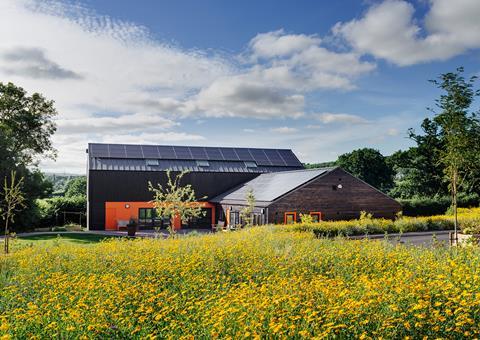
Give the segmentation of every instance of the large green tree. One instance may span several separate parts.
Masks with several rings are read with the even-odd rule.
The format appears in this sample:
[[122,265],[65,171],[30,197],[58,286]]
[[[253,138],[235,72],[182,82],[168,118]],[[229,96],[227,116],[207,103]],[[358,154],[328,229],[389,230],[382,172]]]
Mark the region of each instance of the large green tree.
[[443,166],[439,161],[439,156],[443,146],[443,142],[439,135],[439,129],[436,123],[429,119],[425,119],[421,126],[422,133],[418,134],[412,129],[409,130],[409,136],[416,144],[416,146],[404,151],[398,151],[387,158],[387,162],[392,168],[395,173],[395,182],[394,188],[389,192],[392,196],[400,198],[425,197],[442,196],[448,194],[448,189],[443,177]]
[[87,181],[86,176],[79,176],[72,179],[67,183],[65,191],[65,197],[69,197],[82,196],[86,197],[87,191]]
[[[46,195],[51,192],[51,185],[37,168],[38,159],[47,157],[55,158],[55,150],[52,145],[51,138],[56,129],[54,119],[56,112],[52,101],[47,100],[41,95],[37,93],[30,95],[22,88],[10,83],[6,84],[0,83],[0,178],[3,182],[13,169],[20,178],[24,178],[23,190],[25,198],[25,209],[18,213],[14,226],[29,226],[35,217],[35,199]],[[5,199],[1,195],[0,200]]]
[[369,184],[385,192],[387,192],[393,185],[393,171],[387,162],[385,157],[377,150],[369,148],[364,148],[340,155],[336,163],[341,167],[355,176],[363,180]]
[[451,72],[443,74],[437,79],[431,81],[435,86],[444,91],[440,98],[436,100],[436,106],[439,111],[434,117],[433,121],[438,127],[440,139],[443,141],[443,147],[440,152],[439,162],[444,166],[444,172],[452,197],[452,206],[455,218],[455,230],[457,230],[457,202],[458,192],[463,189],[467,179],[474,180],[471,176],[478,167],[480,160],[480,123],[475,113],[470,111],[475,96],[480,95],[480,90],[474,90],[474,84],[477,78],[474,76],[467,80],[463,77],[464,68],[460,68],[455,72]]
[[23,88],[18,87],[11,83],[4,84],[0,82],[0,127],[8,143],[8,147],[13,151],[18,162],[30,165],[35,162],[37,156],[55,158],[55,150],[52,145],[51,137],[57,129],[53,119],[57,114],[52,101],[45,99],[42,95],[35,93],[29,96]]

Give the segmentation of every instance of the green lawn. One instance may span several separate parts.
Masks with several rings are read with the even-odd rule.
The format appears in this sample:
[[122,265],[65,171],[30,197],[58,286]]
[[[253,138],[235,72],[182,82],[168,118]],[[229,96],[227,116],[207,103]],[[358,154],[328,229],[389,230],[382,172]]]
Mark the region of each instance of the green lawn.
[[59,232],[56,234],[52,234],[28,235],[17,237],[12,243],[14,248],[33,245],[46,246],[54,245],[59,243],[88,245],[89,244],[94,244],[112,236],[101,235],[86,233],[65,233]]

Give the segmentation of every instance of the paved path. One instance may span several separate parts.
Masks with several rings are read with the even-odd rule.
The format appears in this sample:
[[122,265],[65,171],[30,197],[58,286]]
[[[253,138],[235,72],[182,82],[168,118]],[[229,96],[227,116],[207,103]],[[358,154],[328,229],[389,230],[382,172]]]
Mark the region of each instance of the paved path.
[[[393,243],[399,243],[408,245],[425,246],[432,246],[434,243],[439,244],[443,244],[447,246],[449,243],[449,233],[454,231],[430,231],[428,232],[416,232],[400,234],[388,234],[388,240]],[[371,239],[384,239],[386,235],[369,235],[368,238]],[[364,239],[366,236],[361,236],[357,237],[351,237],[357,239]]]

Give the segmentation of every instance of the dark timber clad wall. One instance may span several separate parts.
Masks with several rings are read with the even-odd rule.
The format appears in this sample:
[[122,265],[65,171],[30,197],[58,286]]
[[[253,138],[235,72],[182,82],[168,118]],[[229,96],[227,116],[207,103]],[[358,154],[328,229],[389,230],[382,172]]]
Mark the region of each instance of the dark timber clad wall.
[[[108,171],[90,170],[88,183],[89,189],[89,228],[93,230],[103,230],[105,227],[105,202],[142,201],[149,201],[153,198],[152,193],[148,191],[148,183],[150,180],[153,184],[160,183],[164,186],[167,178],[165,172],[141,171]],[[260,174],[252,173],[230,173],[208,172],[190,172],[185,175],[182,182],[185,184],[190,183],[195,190],[196,196],[200,201],[202,197],[212,198],[230,189],[254,178]],[[173,171],[172,176],[177,175]]]
[[[269,221],[275,223],[284,223],[284,212],[296,211],[298,221],[300,218],[299,213],[308,213],[312,211],[318,211],[322,212],[322,219],[327,220],[340,220],[358,218],[361,211],[366,211],[372,213],[375,217],[394,218],[396,213],[401,210],[401,205],[393,199],[385,195],[358,179],[339,168],[323,176],[279,199],[268,207]],[[332,186],[337,186],[342,183],[342,189],[333,190]]]

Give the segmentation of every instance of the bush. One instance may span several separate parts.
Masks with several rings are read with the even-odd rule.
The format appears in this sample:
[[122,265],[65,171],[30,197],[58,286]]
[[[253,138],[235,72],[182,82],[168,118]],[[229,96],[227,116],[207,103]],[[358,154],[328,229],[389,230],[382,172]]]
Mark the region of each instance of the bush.
[[63,212],[77,212],[86,213],[86,196],[74,196],[72,197],[57,197],[45,199],[40,199],[36,201],[37,210],[39,215],[35,227],[48,227],[57,226],[73,222],[78,223],[79,219],[77,215],[73,216],[67,216],[65,219]]
[[[445,196],[443,197],[425,198],[403,199],[397,200],[402,204],[403,210],[403,214],[406,216],[425,216],[440,215],[446,213],[451,205],[451,197]],[[469,195],[459,195],[458,200],[458,206],[468,208],[480,206],[480,197],[476,194],[471,194]]]
[[[281,226],[287,230],[291,230],[303,232],[312,232],[318,237],[355,236],[374,234],[415,232],[424,231],[431,231],[452,230],[454,226],[453,216],[447,215],[440,215],[424,217],[411,217],[401,216],[395,220],[381,219],[374,219],[370,214],[361,213],[360,218],[356,220],[344,221],[326,221],[318,223],[301,223],[293,225]],[[459,211],[459,226],[463,233],[480,233],[480,208],[466,209],[462,207]]]

